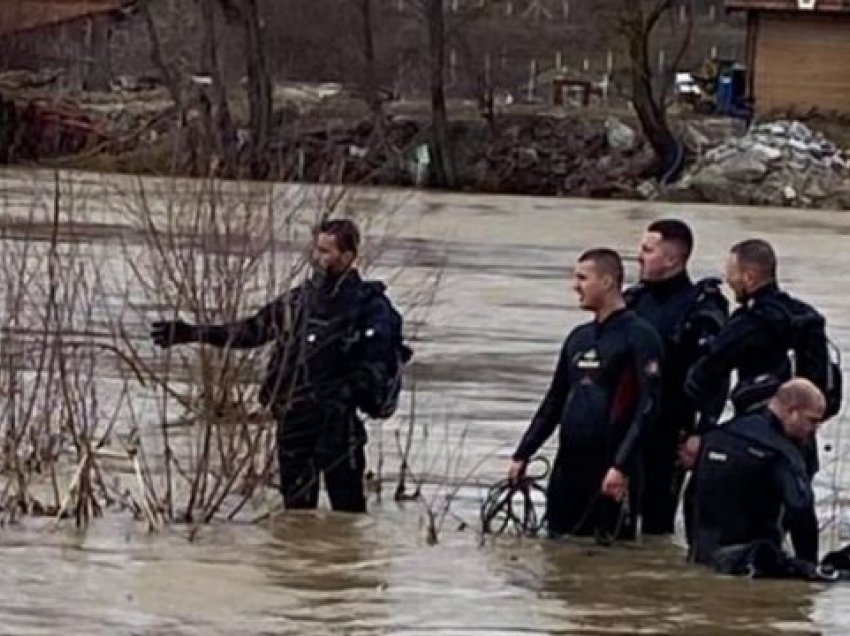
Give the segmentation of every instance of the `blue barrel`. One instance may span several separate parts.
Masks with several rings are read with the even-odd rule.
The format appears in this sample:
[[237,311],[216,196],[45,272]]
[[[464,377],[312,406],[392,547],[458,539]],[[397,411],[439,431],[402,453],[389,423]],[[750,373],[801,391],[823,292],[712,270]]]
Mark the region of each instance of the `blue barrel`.
[[735,88],[732,73],[723,73],[718,77],[717,84],[717,110],[722,113],[729,113],[735,101]]

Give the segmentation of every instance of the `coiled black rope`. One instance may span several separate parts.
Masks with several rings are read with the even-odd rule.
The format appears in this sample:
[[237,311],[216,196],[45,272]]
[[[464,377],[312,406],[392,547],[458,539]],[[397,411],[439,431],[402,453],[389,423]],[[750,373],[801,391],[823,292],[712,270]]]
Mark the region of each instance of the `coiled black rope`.
[[533,496],[537,492],[545,498],[545,489],[541,483],[549,474],[551,465],[545,457],[539,456],[531,460],[529,466],[537,463],[542,464],[542,470],[533,474],[527,473],[517,481],[506,478],[499,481],[490,488],[481,509],[482,533],[487,534],[500,535],[511,529],[518,534],[528,536],[536,536],[545,524],[545,516],[538,516]]
[[[547,478],[551,469],[551,464],[545,457],[539,456],[530,461],[529,466],[537,463],[542,464],[542,470],[534,474],[527,474],[518,480],[502,479],[490,488],[480,510],[483,534],[501,535],[510,529],[518,535],[535,536],[544,528],[546,520],[544,516],[538,516],[537,509],[534,500],[534,492],[539,493],[545,500],[545,488],[540,483]],[[603,546],[611,546],[619,539],[627,514],[628,504],[624,502],[619,511],[615,525],[612,529],[594,528],[594,539],[597,544]],[[590,501],[581,517],[571,532],[559,538],[564,539],[576,534],[586,523],[599,504],[603,493],[597,493]]]

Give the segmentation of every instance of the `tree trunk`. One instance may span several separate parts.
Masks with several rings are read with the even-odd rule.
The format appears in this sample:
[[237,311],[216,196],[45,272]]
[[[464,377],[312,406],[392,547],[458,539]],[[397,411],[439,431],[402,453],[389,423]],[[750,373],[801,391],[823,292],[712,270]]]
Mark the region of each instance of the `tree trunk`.
[[372,13],[372,0],[360,0],[360,8],[363,20],[364,72],[363,93],[376,122],[380,122],[382,114],[381,102],[378,92],[374,35]]
[[[140,4],[140,10],[145,23],[150,46],[151,60],[160,73],[177,111],[177,131],[174,142],[174,149],[171,160],[171,173],[176,175],[187,159],[186,155],[192,153],[192,143],[187,137],[191,136],[186,127],[186,97],[184,91],[184,85],[177,74],[165,59],[163,48],[150,7],[150,0],[146,0]],[[167,501],[171,500],[171,486],[169,475],[167,491]],[[170,466],[170,460],[166,454],[166,464]],[[184,147],[189,145],[188,150]]]
[[268,174],[269,164],[267,154],[270,141],[272,113],[272,83],[270,77],[257,0],[243,0],[243,20],[248,88],[251,139],[250,144],[250,172],[252,178],[265,178]]
[[201,8],[202,22],[204,26],[202,56],[202,71],[211,78],[212,88],[211,113],[205,113],[204,105],[201,101],[201,116],[209,116],[211,120],[207,126],[207,134],[216,149],[222,163],[221,172],[226,176],[236,176],[236,134],[228,103],[226,89],[218,57],[218,46],[215,13],[215,6],[212,0],[201,0],[200,4]]
[[150,53],[153,64],[158,69],[162,76],[163,81],[177,107],[179,112],[183,112],[184,98],[182,86],[178,78],[166,61],[163,52],[162,44],[154,22],[150,8],[150,0],[147,0],[140,5],[140,9],[147,29],[147,32],[151,47]]
[[86,91],[108,91],[110,87],[111,74],[109,42],[110,34],[110,28],[104,16],[91,16],[89,20],[85,55],[87,62],[87,67],[83,77],[83,85]]
[[653,149],[657,158],[657,164],[654,171],[659,180],[666,181],[675,177],[682,164],[682,147],[671,132],[666,120],[666,108],[660,97],[655,94],[649,51],[649,45],[653,30],[663,14],[671,9],[673,2],[669,0],[656,0],[650,12],[646,14],[642,3],[631,0],[625,0],[625,17],[624,21],[628,44],[632,90],[632,102],[639,119],[643,132]]
[[426,11],[430,59],[430,83],[432,114],[432,124],[431,161],[433,184],[439,187],[453,188],[457,184],[453,165],[444,87],[445,49],[445,36],[444,9],[442,0],[427,0]]
[[677,166],[679,153],[679,144],[668,127],[664,109],[655,96],[648,52],[648,33],[642,29],[633,31],[630,37],[629,47],[631,60],[632,101],[644,134],[652,147],[658,160],[656,175],[661,179]]

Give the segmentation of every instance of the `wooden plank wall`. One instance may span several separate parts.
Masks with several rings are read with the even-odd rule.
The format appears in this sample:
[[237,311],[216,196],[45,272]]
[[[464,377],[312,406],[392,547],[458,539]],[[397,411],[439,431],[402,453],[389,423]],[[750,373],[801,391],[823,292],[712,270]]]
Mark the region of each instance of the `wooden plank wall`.
[[835,16],[762,13],[759,17],[757,50],[755,56],[754,91],[758,110],[763,112],[775,109],[807,109],[813,106],[823,110],[850,113],[850,16],[840,15]]

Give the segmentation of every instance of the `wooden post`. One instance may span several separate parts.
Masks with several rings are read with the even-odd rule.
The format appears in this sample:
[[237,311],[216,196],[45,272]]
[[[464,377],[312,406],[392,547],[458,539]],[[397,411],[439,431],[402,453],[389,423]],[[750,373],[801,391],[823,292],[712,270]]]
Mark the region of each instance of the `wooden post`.
[[530,76],[529,74],[527,101],[529,102],[533,102],[535,97],[536,92],[537,70],[537,60],[535,59],[530,62]]
[[759,14],[755,12],[748,12],[747,21],[747,30],[745,52],[747,71],[747,97],[752,100],[759,99],[756,93],[755,80],[755,67],[760,27],[760,21]]

